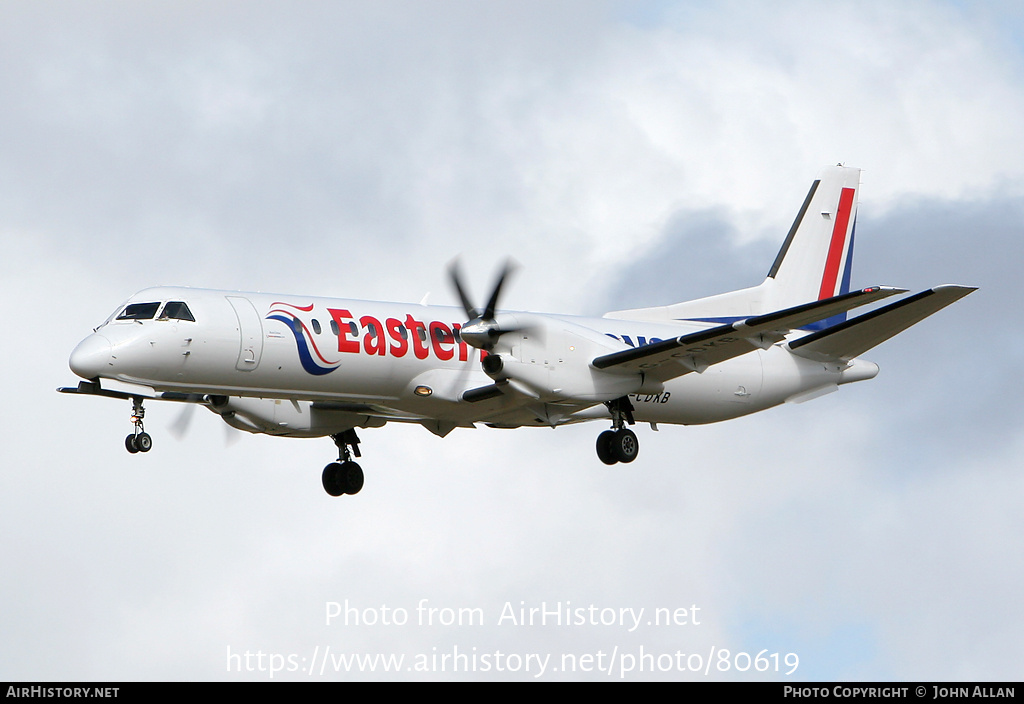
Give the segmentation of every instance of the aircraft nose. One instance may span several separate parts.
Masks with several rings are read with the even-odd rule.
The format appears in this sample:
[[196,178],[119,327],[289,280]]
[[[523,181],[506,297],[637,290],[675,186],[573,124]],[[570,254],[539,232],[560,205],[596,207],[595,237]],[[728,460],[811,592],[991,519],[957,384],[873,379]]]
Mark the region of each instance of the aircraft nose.
[[69,360],[69,366],[75,374],[86,379],[93,379],[100,376],[109,366],[111,359],[111,343],[104,336],[97,334],[92,334],[81,342],[73,351]]

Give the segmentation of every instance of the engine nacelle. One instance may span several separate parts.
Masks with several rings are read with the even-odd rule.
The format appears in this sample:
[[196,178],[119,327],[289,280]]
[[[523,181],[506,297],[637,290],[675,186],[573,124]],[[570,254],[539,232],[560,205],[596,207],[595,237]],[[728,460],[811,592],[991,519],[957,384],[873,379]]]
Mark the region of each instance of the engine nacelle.
[[360,414],[326,408],[319,408],[313,403],[306,401],[218,396],[212,396],[207,399],[209,409],[218,414],[230,426],[247,432],[294,437],[319,437],[336,434],[355,427],[376,427],[384,425],[385,421]]
[[625,349],[623,343],[568,321],[516,313],[518,333],[505,333],[495,353],[501,360],[488,362],[492,357],[485,358],[483,368],[494,381],[508,380],[528,390],[539,399],[548,402],[573,401],[594,403],[608,401],[641,391],[658,394],[662,389],[660,382],[654,382],[654,389],[641,373],[617,374],[595,369],[589,363],[598,356]]

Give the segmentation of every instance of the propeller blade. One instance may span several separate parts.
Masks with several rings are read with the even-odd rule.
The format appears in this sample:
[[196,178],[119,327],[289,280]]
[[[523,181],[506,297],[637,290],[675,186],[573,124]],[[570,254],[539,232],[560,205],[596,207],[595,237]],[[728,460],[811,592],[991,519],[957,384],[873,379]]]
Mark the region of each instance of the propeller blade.
[[485,320],[493,320],[494,318],[500,293],[506,279],[510,274],[514,272],[515,267],[511,259],[507,259],[505,263],[504,267],[495,285],[491,296],[481,317]]
[[507,260],[494,286],[485,308],[481,311],[473,307],[462,283],[457,258],[449,265],[449,274],[460,300],[469,318],[467,322],[460,327],[460,336],[463,341],[476,348],[491,351],[502,333],[514,331],[510,329],[502,329],[495,318],[501,291],[506,280],[516,268],[512,260]]
[[193,418],[196,404],[192,403],[186,403],[177,417],[168,428],[171,434],[178,440],[182,440],[186,435]]
[[470,321],[478,317],[478,313],[472,305],[468,296],[461,282],[461,276],[458,263],[457,257],[449,264],[449,275],[458,295],[460,301]]
[[224,426],[225,430],[224,445],[226,449],[232,447],[238,443],[242,435],[243,432],[225,423]]

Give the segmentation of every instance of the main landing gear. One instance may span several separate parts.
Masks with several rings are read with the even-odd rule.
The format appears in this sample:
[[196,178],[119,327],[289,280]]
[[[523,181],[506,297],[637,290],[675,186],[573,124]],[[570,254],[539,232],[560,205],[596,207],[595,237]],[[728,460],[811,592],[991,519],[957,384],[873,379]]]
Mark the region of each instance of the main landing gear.
[[359,440],[354,429],[352,429],[331,436],[339,450],[339,460],[328,465],[324,468],[322,476],[323,487],[328,494],[335,497],[345,494],[353,495],[358,493],[363,486],[364,476],[360,465],[351,459],[353,455],[357,458],[361,456],[358,446]]
[[633,407],[627,396],[605,403],[611,413],[612,417],[613,429],[602,432],[597,439],[596,448],[599,459],[607,465],[612,465],[619,462],[628,463],[636,459],[639,449],[638,440],[634,432],[623,425],[627,422],[631,425],[635,424],[633,413]]
[[152,439],[150,435],[144,431],[143,420],[145,413],[142,398],[136,397],[132,397],[133,408],[131,419],[135,430],[125,438],[125,445],[128,452],[134,454],[140,452],[148,452],[152,447]]

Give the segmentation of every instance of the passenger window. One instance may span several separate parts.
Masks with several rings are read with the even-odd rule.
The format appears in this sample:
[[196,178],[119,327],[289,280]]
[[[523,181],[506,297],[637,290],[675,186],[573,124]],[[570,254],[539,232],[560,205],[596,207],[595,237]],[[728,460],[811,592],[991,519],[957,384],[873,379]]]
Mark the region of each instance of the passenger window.
[[117,316],[116,320],[148,320],[154,317],[160,305],[159,301],[152,303],[138,303],[128,305],[121,314]]
[[321,334],[321,325],[317,319],[313,319],[312,322],[313,332],[317,335]]
[[161,315],[161,319],[174,319],[195,322],[194,316],[191,313],[186,303],[178,301],[171,301],[166,304]]

